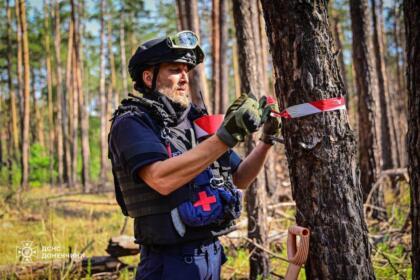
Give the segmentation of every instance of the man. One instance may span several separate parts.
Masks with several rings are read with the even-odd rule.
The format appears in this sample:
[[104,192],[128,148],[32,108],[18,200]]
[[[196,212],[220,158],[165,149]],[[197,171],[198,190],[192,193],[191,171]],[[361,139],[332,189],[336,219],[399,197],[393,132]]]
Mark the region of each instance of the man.
[[233,230],[235,219],[239,217],[241,208],[241,194],[236,187],[244,189],[253,181],[262,167],[275,136],[279,130],[279,124],[276,119],[268,117],[263,129],[262,140],[250,154],[242,161],[237,154],[230,149],[261,126],[261,108],[255,99],[243,95],[230,106],[220,127],[216,133],[204,139],[198,139],[193,127],[195,122],[206,115],[203,109],[196,108],[189,102],[189,88],[188,71],[203,61],[204,57],[196,35],[190,31],[183,31],[174,36],[151,40],[140,46],[130,60],[129,71],[135,87],[142,95],[123,100],[114,114],[109,140],[109,154],[112,164],[117,200],[124,214],[134,218],[135,241],[141,245],[141,259],[135,279],[219,279],[221,265],[227,260],[217,237]]

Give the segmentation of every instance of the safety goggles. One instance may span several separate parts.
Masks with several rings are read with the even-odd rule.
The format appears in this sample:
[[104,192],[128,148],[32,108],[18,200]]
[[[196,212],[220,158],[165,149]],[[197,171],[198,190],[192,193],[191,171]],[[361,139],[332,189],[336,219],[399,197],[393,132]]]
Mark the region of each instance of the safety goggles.
[[199,38],[198,37],[194,32],[190,31],[182,31],[173,36],[168,37],[168,43],[171,48],[188,49],[194,49],[198,46],[199,42]]

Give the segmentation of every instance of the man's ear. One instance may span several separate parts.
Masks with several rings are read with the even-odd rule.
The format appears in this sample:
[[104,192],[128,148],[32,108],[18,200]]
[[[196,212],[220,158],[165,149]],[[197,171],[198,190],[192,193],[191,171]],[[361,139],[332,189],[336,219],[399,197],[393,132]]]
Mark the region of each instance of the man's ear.
[[151,70],[145,70],[142,75],[143,81],[145,85],[149,88],[151,88],[152,84],[153,76],[153,74]]

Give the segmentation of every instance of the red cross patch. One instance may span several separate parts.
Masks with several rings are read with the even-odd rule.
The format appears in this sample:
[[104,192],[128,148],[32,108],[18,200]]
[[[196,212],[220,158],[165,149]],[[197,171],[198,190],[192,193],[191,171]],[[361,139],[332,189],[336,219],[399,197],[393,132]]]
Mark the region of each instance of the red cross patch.
[[193,206],[196,207],[202,206],[203,210],[204,211],[209,212],[207,211],[211,211],[211,205],[212,203],[216,203],[216,197],[214,196],[207,196],[207,193],[204,191],[198,192],[199,200],[195,202]]

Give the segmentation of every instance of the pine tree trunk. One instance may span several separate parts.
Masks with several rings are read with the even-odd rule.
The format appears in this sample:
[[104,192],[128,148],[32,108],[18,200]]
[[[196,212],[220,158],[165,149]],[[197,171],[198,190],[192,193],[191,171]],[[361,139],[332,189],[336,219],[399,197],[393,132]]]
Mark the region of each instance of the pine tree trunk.
[[219,15],[220,47],[219,52],[220,50],[219,60],[220,58],[219,68],[220,66],[219,75],[219,84],[218,82],[220,88],[219,93],[220,94],[219,101],[219,112],[224,114],[227,109],[228,104],[229,100],[228,87],[229,68],[227,64],[227,54],[228,36],[227,13],[228,15],[227,6],[227,0],[220,0]]
[[[258,27],[258,23],[255,27],[255,22],[258,22],[258,10],[257,1],[247,1],[233,0],[233,13],[236,31],[239,59],[239,68],[241,80],[241,92],[258,96],[261,94],[262,82],[260,78],[257,65],[259,64],[258,50],[261,48],[259,32],[255,32]],[[262,171],[248,188],[246,192],[246,205],[248,221],[248,238],[264,247],[268,248],[267,231],[267,217],[266,200],[265,175]],[[250,253],[250,270],[249,279],[255,279],[261,277],[266,278],[269,274],[269,261],[267,253],[250,244],[248,249]],[[256,143],[252,138],[247,140],[247,154],[255,147]]]
[[[408,162],[407,155],[407,149],[406,144],[405,135],[407,131],[407,110],[406,106],[407,102],[407,97],[405,80],[404,75],[404,56],[401,56],[399,49],[403,49],[403,45],[400,39],[401,28],[400,25],[400,12],[399,5],[400,1],[396,1],[394,9],[394,19],[393,34],[396,52],[396,73],[397,79],[398,91],[394,99],[397,108],[396,109],[397,118],[395,120],[395,125],[397,128],[396,139],[398,150],[398,154],[399,166],[406,167]],[[401,61],[403,65],[400,65]]]
[[70,0],[71,8],[71,20],[73,23],[73,38],[71,47],[72,51],[72,72],[71,72],[73,84],[72,91],[72,102],[73,106],[72,111],[72,157],[72,180],[75,185],[78,183],[77,177],[78,170],[77,168],[79,144],[78,138],[79,132],[79,95],[82,90],[82,86],[79,73],[80,69],[79,70],[80,64],[78,61],[79,51],[79,21],[76,20],[76,13],[75,0]]
[[37,80],[35,74],[34,67],[32,67],[31,72],[31,76],[32,78],[31,83],[31,87],[32,91],[31,95],[33,99],[33,112],[34,118],[33,118],[29,121],[32,122],[30,133],[32,133],[33,137],[32,138],[34,143],[38,143],[40,146],[45,147],[45,141],[44,132],[43,119],[42,112],[40,112],[40,108],[42,107],[42,96],[39,100],[36,98],[35,87],[35,81]]
[[51,188],[54,184],[54,177],[53,175],[55,170],[54,165],[55,161],[54,160],[54,137],[55,139],[54,130],[54,121],[53,104],[52,81],[51,56],[50,45],[50,27],[49,23],[50,17],[49,8],[49,4],[44,0],[44,25],[45,33],[44,37],[45,51],[46,71],[47,75],[48,109],[48,147],[50,163],[50,182]]
[[235,96],[236,98],[240,96],[241,94],[241,88],[239,72],[238,59],[238,55],[237,44],[235,40],[232,44],[232,60],[234,76],[235,94]]
[[272,92],[269,88],[269,80],[267,75],[268,71],[268,57],[267,53],[268,49],[268,42],[263,14],[261,3],[262,2],[258,1],[258,27],[260,36],[259,40],[261,45],[260,48],[260,54],[261,56],[259,60],[260,61],[261,69],[261,77],[263,89],[264,94],[271,94]]
[[56,126],[57,140],[57,166],[58,172],[57,176],[58,186],[61,188],[64,182],[63,178],[64,176],[64,164],[63,160],[64,156],[64,141],[63,134],[64,122],[63,117],[64,113],[63,108],[64,99],[63,90],[63,86],[61,54],[61,42],[60,13],[59,4],[58,0],[55,0],[55,33],[54,39],[56,68],[56,98],[57,102],[56,106],[57,110],[56,117],[57,118],[55,128]]
[[[364,200],[366,200],[374,184],[377,180],[381,169],[381,147],[380,128],[381,118],[378,99],[378,84],[373,61],[371,38],[369,30],[370,24],[370,19],[368,15],[368,5],[367,0],[350,0],[350,6],[352,23],[353,39],[353,60],[355,68],[358,99],[359,131],[359,161],[361,172],[361,182],[364,193]],[[372,194],[372,201],[366,202],[377,207],[384,208],[383,194],[378,187]],[[386,212],[379,210],[372,210],[372,217],[385,220]]]
[[[75,25],[73,45],[74,53],[74,68],[75,90],[77,94],[78,99],[74,101],[74,104],[77,104],[79,109],[80,124],[81,136],[81,146],[82,150],[81,154],[82,158],[82,182],[83,190],[85,193],[89,191],[90,187],[89,177],[90,169],[90,158],[89,135],[89,117],[86,106],[84,96],[83,84],[82,79],[82,63],[81,54],[80,50],[82,50],[81,38],[81,30],[80,22],[81,12],[80,14],[81,7],[79,7],[79,24]],[[71,0],[72,12],[72,21],[76,23],[75,8],[75,4],[73,0]],[[77,153],[76,156],[77,159]]]
[[29,56],[29,46],[27,28],[25,0],[19,0],[19,16],[21,25],[22,39],[23,60],[24,70],[23,98],[24,108],[23,112],[22,143],[22,176],[21,185],[22,189],[28,189],[29,185],[29,157],[30,141],[29,137],[30,123],[30,79]]
[[18,82],[17,84],[17,88],[19,107],[19,115],[21,116],[21,120],[20,127],[22,131],[23,125],[23,113],[24,109],[23,92],[24,83],[23,76],[23,71],[22,67],[23,63],[22,44],[22,32],[20,14],[20,9],[19,0],[15,1],[16,18],[17,48],[17,78]]
[[110,100],[108,100],[109,104],[108,116],[110,116],[111,112],[115,110],[118,106],[119,94],[117,90],[116,83],[115,59],[114,54],[112,50],[112,31],[111,22],[112,21],[108,20],[107,25],[107,39],[108,47],[109,65],[111,72],[111,85],[110,83],[111,91],[112,95]]
[[121,66],[123,90],[123,96],[127,94],[128,93],[127,78],[127,64],[126,59],[125,34],[124,17],[124,13],[123,10],[120,14],[120,44],[121,62]]
[[389,105],[390,101],[388,83],[386,78],[386,74],[384,54],[384,47],[381,38],[382,27],[378,15],[381,11],[378,7],[376,0],[371,0],[371,5],[373,28],[373,45],[374,49],[376,73],[378,78],[379,99],[381,119],[380,127],[381,135],[381,143],[382,165],[382,169],[390,169],[396,166],[395,162],[396,150],[396,146],[395,139],[392,134],[392,128],[391,124],[392,120],[391,113],[389,109]]
[[212,3],[212,21],[211,19],[212,25],[212,97],[213,95],[212,102],[212,109],[214,114],[218,114],[221,113],[219,108],[220,100],[219,102],[220,96],[220,28],[219,24],[220,24],[219,18],[220,6],[220,0],[213,0]]
[[10,101],[9,109],[10,107],[10,121],[9,125],[11,126],[11,139],[8,140],[12,142],[11,148],[9,151],[9,155],[13,158],[17,159],[17,155],[19,150],[19,138],[18,121],[16,103],[16,94],[13,83],[13,77],[12,79],[13,73],[12,64],[13,59],[12,40],[12,27],[11,29],[12,24],[11,11],[9,0],[6,1],[7,19],[7,60],[8,82],[8,88],[10,97],[9,101]]
[[406,49],[407,71],[408,107],[409,114],[408,121],[407,146],[408,144],[408,168],[410,179],[411,205],[412,239],[412,279],[420,279],[420,127],[419,123],[420,109],[420,17],[420,3],[416,0],[404,0],[404,11],[406,38]]
[[64,129],[63,127],[64,135],[64,140],[65,162],[66,166],[65,173],[65,178],[67,179],[68,187],[74,187],[73,164],[73,152],[72,154],[73,140],[74,119],[73,116],[74,112],[73,107],[74,107],[73,100],[73,94],[74,89],[72,79],[72,74],[73,70],[72,66],[73,60],[73,50],[74,28],[74,23],[71,19],[69,22],[69,27],[67,47],[66,75],[66,90],[64,96],[63,110],[64,112],[63,117]]
[[100,36],[100,83],[99,87],[100,101],[100,122],[101,126],[100,131],[101,158],[100,165],[100,180],[103,185],[106,181],[107,165],[107,139],[106,135],[107,131],[106,129],[107,125],[106,117],[107,111],[106,100],[105,77],[105,24],[104,20],[105,10],[105,0],[101,0],[101,5]]
[[[307,227],[311,230],[310,249],[305,269],[307,279],[375,279],[371,262],[367,228],[363,215],[363,194],[359,183],[357,162],[355,137],[349,125],[347,112],[343,111],[321,113],[301,118],[284,121],[282,130],[285,140],[293,197],[296,201],[296,217],[298,225]],[[345,95],[344,85],[340,76],[338,63],[333,52],[333,44],[328,29],[327,8],[324,2],[301,2],[290,1],[276,2],[265,0],[262,3],[275,73],[276,83],[275,87],[277,97],[283,108],[306,102]]]

